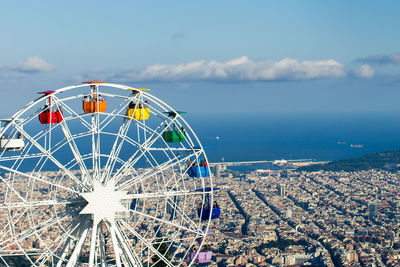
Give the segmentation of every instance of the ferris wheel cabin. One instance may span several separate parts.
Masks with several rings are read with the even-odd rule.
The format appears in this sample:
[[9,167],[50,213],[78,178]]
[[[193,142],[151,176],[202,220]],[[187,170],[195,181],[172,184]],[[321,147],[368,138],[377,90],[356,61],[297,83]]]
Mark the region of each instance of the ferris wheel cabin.
[[179,130],[174,127],[173,130],[168,130],[163,132],[163,136],[162,134],[164,140],[169,143],[181,143],[185,141],[186,132],[183,130]]
[[55,124],[60,123],[63,119],[63,112],[59,110],[55,111],[49,111],[48,109],[43,111],[39,114],[39,120],[41,123],[42,124]]
[[[63,119],[63,112],[57,107],[52,106],[52,98],[53,97],[49,96],[48,103],[48,105],[44,105],[41,112],[39,114],[39,120],[41,124],[55,124],[60,123]],[[39,92],[39,94],[51,95],[56,91],[46,91],[44,92]]]
[[98,93],[97,86],[99,86],[95,84],[103,83],[107,83],[103,81],[88,81],[82,83],[90,83],[91,91],[91,95],[84,96],[84,98],[82,102],[83,106],[83,109],[85,113],[90,113],[101,112],[101,113],[105,112],[107,107],[107,103],[103,97]]
[[[23,137],[21,133],[15,133],[13,134],[8,134],[10,135],[4,134],[2,135],[0,141],[0,150],[5,151],[20,151],[24,149],[25,143]],[[0,120],[1,126],[1,131],[5,128],[7,124],[11,123],[14,119],[2,119]],[[14,122],[20,126],[22,129],[22,124],[23,120],[17,118]]]
[[[198,216],[203,220],[208,220],[209,218],[213,219],[217,219],[220,217],[221,211],[219,206],[217,202],[215,201],[212,203],[211,203],[209,195],[207,195],[206,198],[204,205],[199,207],[198,210]],[[207,192],[211,191],[211,188],[205,188],[204,190]],[[214,191],[219,190],[219,188],[213,188]]]
[[200,251],[196,258],[196,251],[192,251],[190,256],[192,261],[194,259],[195,259],[194,262],[197,263],[201,264],[210,263],[211,261],[212,256],[212,252],[210,251]]
[[137,104],[140,106],[138,108],[132,107],[130,103],[130,108],[129,106],[126,112],[126,116],[127,116],[136,120],[148,120],[150,115],[150,109],[146,107],[142,107],[142,105],[141,104]]
[[188,170],[187,172],[190,177],[200,178],[203,177],[208,177],[210,175],[209,170],[207,167],[208,166],[191,166]]
[[[181,143],[185,141],[186,133],[183,127],[183,125],[179,130],[176,126],[174,122],[172,129],[168,129],[167,126],[162,135],[163,138],[165,142],[172,143]],[[165,113],[170,117],[174,118],[179,114],[185,113],[187,112],[177,111],[169,111],[167,112],[163,112]]]
[[140,120],[148,120],[150,115],[149,101],[140,101],[140,91],[150,91],[150,89],[137,88],[135,89],[130,89],[128,90],[132,91],[132,96],[133,96],[138,99],[130,102],[126,111],[125,115],[131,119]]
[[216,203],[216,207],[214,204],[214,207],[210,207],[210,205],[207,206],[202,208],[198,208],[198,216],[203,220],[208,220],[210,217],[211,214],[211,219],[218,219],[220,216],[221,212],[219,207]]

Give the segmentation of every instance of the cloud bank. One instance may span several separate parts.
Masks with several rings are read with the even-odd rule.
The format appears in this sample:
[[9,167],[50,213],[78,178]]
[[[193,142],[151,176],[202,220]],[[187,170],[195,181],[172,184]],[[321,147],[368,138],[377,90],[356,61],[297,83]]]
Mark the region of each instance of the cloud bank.
[[294,80],[308,80],[324,78],[337,78],[346,76],[344,69],[344,65],[332,59],[309,61],[300,61],[296,59],[286,58],[276,61],[269,60],[263,61],[256,61],[250,60],[247,55],[224,62],[202,60],[188,63],[172,64],[167,65],[163,64],[157,64],[149,66],[142,70],[127,71],[122,73],[116,74],[113,78],[119,81],[216,81],[263,81]]
[[29,57],[23,61],[20,62],[14,69],[15,71],[27,73],[32,73],[49,72],[55,70],[56,68],[55,66],[47,62],[43,59],[39,57],[35,56],[31,56],[33,57]]
[[394,53],[390,55],[374,55],[361,58],[357,59],[356,62],[359,62],[372,65],[386,65],[391,64],[396,65],[400,64],[400,53]]

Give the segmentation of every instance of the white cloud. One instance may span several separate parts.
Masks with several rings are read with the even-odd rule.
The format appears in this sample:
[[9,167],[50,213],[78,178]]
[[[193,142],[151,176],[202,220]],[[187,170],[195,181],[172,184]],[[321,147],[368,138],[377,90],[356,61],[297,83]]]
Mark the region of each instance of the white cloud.
[[367,64],[363,64],[354,72],[356,76],[363,78],[369,78],[373,77],[375,72],[374,68]]
[[37,73],[40,72],[49,72],[55,70],[56,68],[54,65],[50,64],[43,59],[39,57],[35,56],[32,56],[21,62],[14,68],[16,71],[23,72]]
[[197,80],[204,81],[209,80],[232,81],[262,81],[285,80],[306,80],[324,78],[335,78],[347,76],[344,70],[344,65],[332,59],[311,61],[300,61],[295,59],[287,58],[277,61],[265,60],[267,61],[254,61],[244,56],[224,62],[200,60],[188,63],[172,64],[169,65],[161,64],[150,65],[143,70],[135,71],[128,71],[115,75],[113,78],[119,81],[190,81]]

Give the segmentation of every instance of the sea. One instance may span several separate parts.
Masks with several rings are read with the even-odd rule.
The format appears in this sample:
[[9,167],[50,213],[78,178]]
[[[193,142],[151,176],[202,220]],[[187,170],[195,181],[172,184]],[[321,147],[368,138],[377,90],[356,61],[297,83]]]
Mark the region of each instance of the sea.
[[[276,114],[254,113],[242,114],[187,114],[186,119],[198,136],[206,150],[207,156],[210,162],[231,161],[250,161],[292,159],[312,159],[316,161],[328,161],[347,158],[355,158],[365,154],[400,149],[400,114],[386,113],[365,113],[361,114],[343,113],[313,113],[284,113]],[[269,168],[268,164],[260,166],[250,166],[238,168],[240,170],[249,170],[257,168]]]
[[[338,114],[328,113],[281,113],[277,114],[255,113],[190,113],[184,114],[184,118],[195,132],[205,149],[209,162],[254,161],[271,161],[283,159],[289,160],[294,159],[311,159],[315,161],[330,161],[339,159],[360,157],[365,154],[400,149],[400,112],[397,114],[368,113],[360,114],[342,113]],[[271,164],[256,164],[248,166],[230,167],[230,169],[238,171],[249,171],[257,169],[274,168]],[[26,161],[20,170],[27,171],[31,169],[30,162]],[[91,144],[81,144],[83,149],[90,150]],[[59,158],[60,162],[68,162],[70,158],[64,160]]]

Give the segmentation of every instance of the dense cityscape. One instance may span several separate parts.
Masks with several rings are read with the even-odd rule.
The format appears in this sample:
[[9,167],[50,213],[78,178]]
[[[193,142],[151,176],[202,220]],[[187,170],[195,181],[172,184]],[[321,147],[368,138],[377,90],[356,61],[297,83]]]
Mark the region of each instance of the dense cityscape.
[[208,245],[212,248],[214,265],[223,266],[390,266],[400,266],[399,225],[400,207],[399,196],[400,174],[375,170],[355,172],[325,172],[269,171],[261,170],[245,173],[232,172],[228,170],[216,178],[216,185],[221,188],[216,198],[223,212],[219,220],[216,220],[212,230],[213,234],[208,238]]
[[[399,228],[400,208],[400,173],[376,170],[353,172],[330,172],[326,171],[308,172],[293,170],[269,170],[261,169],[245,172],[239,172],[226,169],[222,171],[218,169],[215,178],[215,186],[219,188],[214,197],[221,209],[221,216],[213,221],[208,237],[202,250],[212,252],[211,262],[202,265],[218,266],[400,266],[400,232]],[[50,243],[57,238],[59,230],[48,222],[47,237],[43,242]],[[24,242],[34,250],[40,247],[40,242],[31,237]],[[18,223],[23,230],[23,225],[28,224],[27,219],[21,218]],[[36,212],[48,213],[46,209],[41,209]],[[37,194],[46,194],[45,190],[39,190]]]

